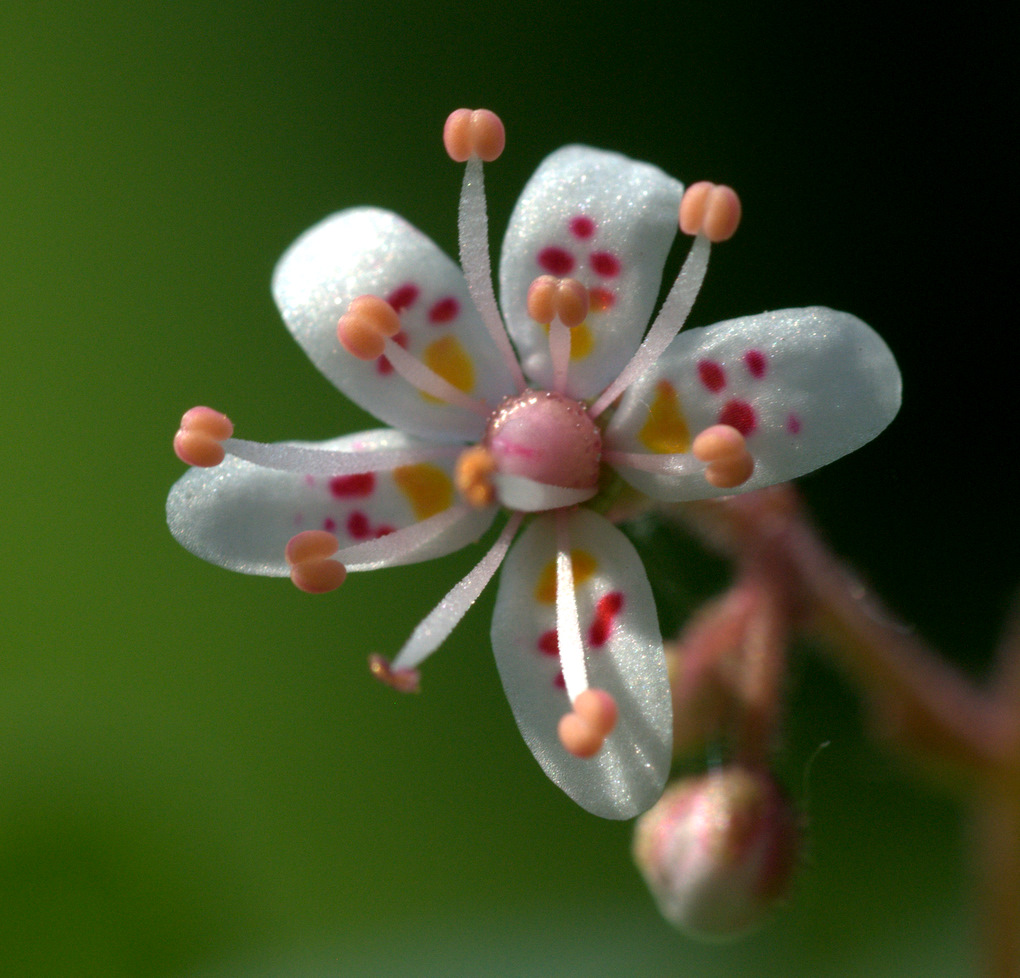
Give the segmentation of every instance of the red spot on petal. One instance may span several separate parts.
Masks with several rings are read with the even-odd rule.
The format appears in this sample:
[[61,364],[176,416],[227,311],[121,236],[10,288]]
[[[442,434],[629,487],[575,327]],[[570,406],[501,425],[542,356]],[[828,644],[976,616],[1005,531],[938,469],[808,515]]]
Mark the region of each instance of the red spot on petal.
[[337,476],[330,479],[329,485],[331,494],[338,498],[360,498],[369,496],[374,490],[376,482],[375,473],[370,472],[345,476]]
[[786,423],[786,427],[788,432],[794,435],[799,434],[802,428],[802,423],[798,415],[792,412],[788,417]]
[[330,532],[334,532],[337,525],[335,520],[329,517],[327,517],[323,522],[322,527],[324,531]]
[[563,690],[567,687],[563,676],[562,671],[558,671],[556,675],[553,680],[553,685],[557,688]]
[[622,592],[616,591],[607,594],[598,600],[595,611],[595,617],[588,631],[588,643],[590,647],[597,648],[605,644],[610,636],[614,620],[623,607],[624,599]]
[[375,529],[372,535],[377,539],[385,536],[395,531],[395,528],[389,525],[384,524]]
[[450,296],[438,300],[430,309],[428,313],[429,322],[433,324],[444,324],[453,320],[458,314],[460,310],[460,305],[456,298]]
[[767,360],[765,354],[759,350],[753,349],[745,353],[743,359],[749,373],[756,379],[760,379],[765,376],[767,368]]
[[596,311],[602,312],[611,308],[615,303],[615,295],[608,289],[601,287],[594,287],[589,290],[589,299],[591,308]]
[[346,529],[351,538],[358,540],[363,540],[368,538],[371,534],[368,517],[362,512],[358,511],[354,511],[349,516],[346,522]]
[[620,273],[621,267],[620,261],[613,255],[607,252],[595,252],[590,255],[590,263],[593,270],[599,275],[603,277],[615,277]]
[[725,404],[718,416],[718,423],[730,426],[734,428],[746,437],[752,433],[757,427],[756,413],[750,404],[742,400],[732,399]]
[[[388,359],[384,356],[380,356],[376,362],[376,370],[381,375],[388,375],[393,373],[394,368]],[[409,340],[405,333],[402,331],[396,334],[392,337],[393,341],[403,348],[407,348]]]
[[573,256],[563,248],[551,246],[545,248],[539,252],[536,259],[539,266],[548,273],[558,276],[565,276],[573,270],[575,263]]
[[417,299],[420,293],[419,287],[413,283],[405,283],[397,288],[387,297],[387,301],[394,309],[398,314],[402,312],[412,305]]
[[589,238],[594,234],[596,227],[594,220],[586,215],[580,215],[570,220],[570,230],[573,235],[580,239],[585,239]]
[[538,650],[545,655],[559,657],[558,635],[556,629],[550,629],[542,634],[539,639],[537,645]]
[[698,375],[704,387],[714,394],[725,388],[726,381],[725,372],[722,366],[717,362],[708,360],[701,360],[697,366]]

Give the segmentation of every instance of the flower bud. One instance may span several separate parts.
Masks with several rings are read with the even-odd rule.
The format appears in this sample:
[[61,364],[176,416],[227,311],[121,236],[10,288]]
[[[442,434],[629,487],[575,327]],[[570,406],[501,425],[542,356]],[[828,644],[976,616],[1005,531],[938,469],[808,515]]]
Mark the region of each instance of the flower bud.
[[714,940],[737,937],[760,923],[787,892],[797,861],[799,838],[796,815],[784,793],[767,772],[730,766],[700,777],[684,779],[671,786],[656,805],[637,821],[633,855],[665,918],[693,936]]

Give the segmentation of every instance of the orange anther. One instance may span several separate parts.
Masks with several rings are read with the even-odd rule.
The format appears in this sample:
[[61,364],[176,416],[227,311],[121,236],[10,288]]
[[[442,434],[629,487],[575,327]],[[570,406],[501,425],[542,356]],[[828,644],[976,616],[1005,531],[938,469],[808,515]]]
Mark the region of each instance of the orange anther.
[[175,452],[181,460],[188,464],[199,467],[212,467],[221,463],[225,455],[221,442],[233,435],[233,424],[227,416],[210,408],[200,406],[191,409],[184,414],[173,442]]
[[328,559],[312,559],[293,565],[290,574],[291,579],[295,586],[306,593],[317,594],[327,593],[338,588],[343,584],[347,573],[345,566],[339,561]]
[[693,454],[701,461],[709,463],[705,473],[706,481],[718,488],[733,488],[746,482],[753,473],[754,461],[747,449],[745,438],[740,432],[728,425],[714,425],[701,432],[694,440],[692,447]]
[[684,233],[693,235],[702,232],[713,244],[727,240],[736,232],[741,218],[741,206],[738,196],[730,187],[702,181],[688,187],[682,198],[679,211],[679,225]]
[[401,692],[419,692],[420,675],[416,669],[393,669],[390,663],[383,656],[376,654],[371,654],[368,660],[370,671],[375,678],[394,689]]
[[535,279],[529,289],[527,299],[528,312],[532,319],[543,325],[551,323],[554,318],[558,318],[567,328],[574,328],[583,322],[589,311],[589,291],[577,280],[568,278],[560,279],[550,275],[544,275]]
[[601,748],[604,742],[604,736],[575,712],[570,712],[561,717],[557,729],[559,739],[564,748],[571,754],[581,759],[587,759],[593,757]]
[[614,729],[618,716],[618,709],[614,697],[605,690],[590,688],[581,692],[573,702],[574,712],[605,737]]
[[376,296],[366,295],[354,299],[345,314],[340,318],[337,328],[338,339],[347,351],[361,360],[371,360],[380,356],[385,348],[385,339],[398,333],[400,329],[399,316],[389,303]]
[[488,110],[482,109],[477,110],[459,109],[451,113],[444,126],[443,137],[444,145],[449,156],[456,162],[465,162],[474,155],[486,162],[492,162],[501,155],[505,146],[505,132],[503,124],[496,114]]
[[491,478],[497,466],[491,453],[483,445],[477,445],[467,449],[459,456],[455,470],[454,479],[457,489],[468,503],[477,508],[483,508],[493,503],[496,495],[494,486]]
[[346,577],[346,569],[342,563],[328,558],[338,550],[339,542],[336,536],[326,531],[312,530],[299,533],[290,539],[285,550],[285,559],[291,566],[291,581],[301,590],[313,594],[326,593],[340,587]]
[[294,565],[310,559],[319,559],[331,556],[339,549],[339,541],[335,535],[325,530],[309,530],[297,534],[288,541],[285,550],[285,558],[288,564]]
[[581,283],[574,279],[566,278],[559,281],[556,297],[557,314],[561,322],[566,326],[571,329],[581,324],[586,318],[589,308],[589,300],[588,291]]
[[587,759],[598,753],[607,737],[615,727],[618,716],[618,709],[614,698],[605,690],[590,688],[581,692],[573,701],[573,711],[560,718],[557,732],[561,743],[568,752],[581,759]]
[[536,322],[543,324],[551,323],[556,314],[556,303],[558,279],[551,275],[543,275],[535,279],[529,288],[527,296],[527,307],[529,316]]

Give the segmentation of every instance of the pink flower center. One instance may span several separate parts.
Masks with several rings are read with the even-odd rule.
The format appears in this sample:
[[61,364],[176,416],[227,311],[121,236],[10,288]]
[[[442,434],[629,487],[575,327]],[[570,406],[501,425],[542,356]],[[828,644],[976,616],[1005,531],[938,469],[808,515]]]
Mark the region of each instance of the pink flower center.
[[579,489],[592,489],[598,484],[602,435],[582,404],[563,395],[550,391],[525,390],[522,394],[508,398],[501,403],[489,422],[483,443],[490,453],[500,474],[518,476],[548,485]]

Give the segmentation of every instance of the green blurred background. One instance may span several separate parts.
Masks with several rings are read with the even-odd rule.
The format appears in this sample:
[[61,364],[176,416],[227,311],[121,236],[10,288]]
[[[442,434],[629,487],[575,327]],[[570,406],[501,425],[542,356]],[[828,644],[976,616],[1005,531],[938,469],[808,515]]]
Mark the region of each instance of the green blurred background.
[[[452,107],[490,105],[506,119],[509,150],[488,172],[495,243],[524,180],[547,152],[568,141],[586,142],[654,162],[687,181],[711,177],[741,189],[746,223],[717,255],[692,322],[817,302],[854,311],[883,333],[902,361],[907,399],[901,417],[877,443],[803,482],[826,533],[904,616],[977,676],[983,671],[1016,574],[1015,484],[999,477],[1004,425],[1015,441],[1016,316],[1007,243],[1016,208],[1013,154],[1001,133],[1016,124],[1016,79],[1009,32],[979,15],[870,20],[849,5],[678,2],[660,5],[398,2],[39,2],[0,5],[0,376],[4,424],[2,653],[0,657],[0,974],[15,976],[466,976],[969,975],[966,828],[959,809],[869,743],[856,696],[822,659],[798,650],[781,769],[803,799],[807,760],[827,740],[808,782],[809,843],[795,899],[765,930],[737,946],[703,947],[661,923],[629,860],[630,827],[586,816],[544,778],[517,734],[487,646],[489,593],[427,667],[421,697],[399,697],[367,676],[366,652],[391,651],[476,557],[472,552],[437,564],[354,578],[336,595],[313,600],[284,583],[236,576],[199,562],[176,545],[164,527],[163,498],[182,470],[169,447],[181,411],[198,402],[221,407],[254,439],[329,437],[370,423],[315,372],[281,326],[267,291],[272,264],[299,232],[332,210],[367,202],[398,210],[453,253],[460,170],[443,156],[438,130]],[[644,542],[674,623],[723,580],[720,565],[656,534]]]

